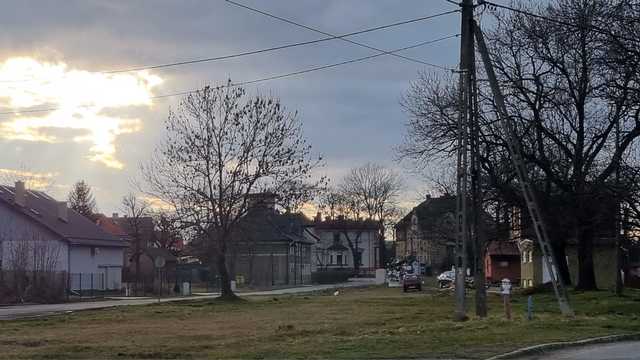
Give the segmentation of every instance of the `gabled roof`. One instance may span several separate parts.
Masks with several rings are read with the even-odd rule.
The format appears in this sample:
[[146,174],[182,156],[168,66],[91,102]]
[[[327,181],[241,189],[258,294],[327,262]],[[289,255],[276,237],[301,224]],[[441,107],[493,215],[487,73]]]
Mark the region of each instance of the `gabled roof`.
[[120,238],[124,238],[128,237],[127,232],[110,218],[106,217],[105,215],[99,214],[96,223],[100,227],[107,232]]
[[361,220],[348,219],[341,217],[333,219],[329,218],[322,221],[315,221],[313,225],[315,229],[320,230],[338,230],[342,231],[347,230],[361,231],[363,230],[378,231],[381,226],[379,222],[371,219],[359,219]]
[[438,219],[442,216],[448,213],[456,214],[456,197],[451,195],[444,195],[439,197],[429,197],[424,201],[415,207],[398,222],[395,227],[399,228],[406,224],[410,223],[412,215],[415,213],[418,219],[419,223],[424,224],[424,220],[431,219]]
[[136,229],[134,225],[138,226],[138,230],[142,239],[148,243],[152,243],[155,235],[155,226],[152,217],[147,216],[139,217],[136,219],[124,216],[126,217],[112,217],[107,219],[111,221],[123,230],[125,234],[131,236],[135,236]]
[[520,252],[518,248],[518,244],[514,241],[493,241],[489,243],[486,254],[490,256],[493,255],[502,255],[519,256]]
[[116,236],[110,234],[103,230],[89,219],[71,209],[67,209],[67,222],[58,218],[58,202],[44,192],[29,190],[25,190],[25,206],[21,206],[15,203],[15,188],[7,186],[0,186],[0,204],[9,208],[16,213],[45,228],[57,235],[72,245],[78,245],[112,247],[127,247],[126,243]]
[[304,236],[304,229],[311,221],[301,213],[280,213],[273,209],[259,207],[250,210],[240,221],[238,227],[240,230],[239,236],[244,237],[249,241],[262,242],[279,242],[283,241],[292,242],[304,242],[313,243]]

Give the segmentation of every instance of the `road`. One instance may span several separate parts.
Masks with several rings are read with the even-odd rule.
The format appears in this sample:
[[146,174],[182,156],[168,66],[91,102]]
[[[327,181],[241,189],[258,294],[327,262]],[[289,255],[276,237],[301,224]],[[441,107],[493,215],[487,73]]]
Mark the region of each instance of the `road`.
[[634,341],[632,342],[622,342],[592,345],[583,347],[566,349],[523,358],[521,360],[610,360],[636,360],[640,359],[640,341]]
[[[214,298],[220,295],[216,293],[211,293],[206,295],[158,299],[154,298],[121,299],[115,300],[106,300],[87,302],[52,304],[11,306],[0,307],[0,320],[8,320],[20,318],[36,317],[85,310],[98,309],[120,306],[143,305],[161,302],[168,302]],[[240,296],[267,296],[305,293],[330,289],[349,287],[357,287],[370,285],[370,282],[362,282],[354,281],[354,282],[326,285],[315,285],[274,290],[267,291],[245,292],[236,293]]]

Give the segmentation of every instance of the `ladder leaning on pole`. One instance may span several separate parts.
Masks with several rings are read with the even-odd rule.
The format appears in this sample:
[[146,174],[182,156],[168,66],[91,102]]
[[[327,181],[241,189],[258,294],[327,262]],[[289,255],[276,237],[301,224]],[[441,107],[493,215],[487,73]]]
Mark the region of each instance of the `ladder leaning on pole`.
[[543,260],[549,273],[560,309],[563,315],[570,316],[574,316],[574,313],[570,306],[568,299],[567,292],[561,278],[559,278],[555,259],[544,222],[540,214],[538,203],[528,175],[526,170],[522,153],[513,124],[510,121],[504,101],[483,36],[481,28],[473,21],[473,29],[477,42],[479,51],[484,64],[499,116],[500,124],[506,136],[509,153],[516,171],[521,188],[543,256]]

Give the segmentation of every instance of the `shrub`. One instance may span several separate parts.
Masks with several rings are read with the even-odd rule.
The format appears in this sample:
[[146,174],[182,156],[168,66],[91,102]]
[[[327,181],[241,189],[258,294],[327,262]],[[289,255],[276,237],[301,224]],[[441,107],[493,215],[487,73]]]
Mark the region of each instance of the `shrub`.
[[311,275],[312,282],[320,284],[333,284],[337,283],[346,282],[349,278],[349,277],[353,276],[353,271],[349,270],[326,270],[324,271],[317,271]]

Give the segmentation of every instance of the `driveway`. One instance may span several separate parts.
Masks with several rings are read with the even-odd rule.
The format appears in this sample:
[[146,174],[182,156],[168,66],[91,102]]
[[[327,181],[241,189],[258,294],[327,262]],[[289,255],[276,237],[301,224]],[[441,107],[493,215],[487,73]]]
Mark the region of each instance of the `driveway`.
[[[44,316],[56,314],[84,310],[99,309],[120,306],[139,305],[143,305],[161,302],[168,302],[214,298],[220,295],[217,293],[209,293],[205,295],[196,296],[156,299],[158,298],[145,298],[129,299],[107,300],[88,302],[53,304],[12,306],[0,307],[0,320],[8,320],[20,318]],[[371,285],[370,282],[353,281],[346,283],[326,285],[314,285],[282,289],[266,291],[246,292],[238,292],[238,296],[267,296],[291,294],[298,294],[324,290],[348,287],[358,287]]]
[[541,359],[550,360],[636,360],[640,359],[640,341],[634,341],[632,342],[621,342],[605,344],[600,344],[562,350],[522,358],[522,360],[537,360]]

